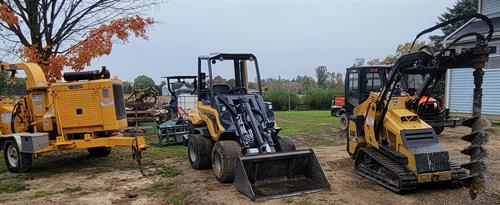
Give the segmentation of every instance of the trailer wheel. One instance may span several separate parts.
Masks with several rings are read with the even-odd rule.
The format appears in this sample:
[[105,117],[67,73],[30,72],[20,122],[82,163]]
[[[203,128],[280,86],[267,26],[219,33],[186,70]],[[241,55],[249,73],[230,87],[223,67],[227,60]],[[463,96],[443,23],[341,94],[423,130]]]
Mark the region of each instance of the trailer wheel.
[[89,153],[90,156],[98,158],[106,157],[106,156],[110,155],[112,148],[110,147],[92,147],[94,148],[89,148],[87,149]]
[[347,112],[346,114],[345,112],[341,114],[339,120],[340,121],[339,126],[342,131],[346,131],[348,127],[348,121],[349,123]]
[[215,144],[212,151],[212,167],[216,176],[217,180],[222,183],[229,183],[234,181],[236,165],[238,158],[241,154],[241,147],[236,141],[228,140],[226,141],[220,141]]
[[26,172],[30,170],[32,165],[33,155],[29,153],[21,153],[19,148],[15,140],[11,139],[7,139],[4,144],[4,158],[7,168],[10,172],[17,173],[21,173]]
[[193,169],[200,170],[210,168],[211,164],[211,160],[210,159],[212,148],[213,146],[211,140],[208,138],[198,134],[193,134],[188,140],[188,155],[190,163]]
[[294,151],[296,150],[296,147],[294,143],[290,138],[286,137],[278,137],[277,142],[281,152],[285,152]]

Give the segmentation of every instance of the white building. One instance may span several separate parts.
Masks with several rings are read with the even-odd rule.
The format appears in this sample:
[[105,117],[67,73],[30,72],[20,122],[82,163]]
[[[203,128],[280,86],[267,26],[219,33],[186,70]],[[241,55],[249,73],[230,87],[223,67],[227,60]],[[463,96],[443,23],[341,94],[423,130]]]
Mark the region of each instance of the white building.
[[[479,0],[479,12],[487,16],[493,21],[495,32],[489,45],[497,47],[497,52],[491,55],[489,61],[486,66],[483,85],[483,100],[482,111],[483,115],[496,119],[500,119],[500,0]],[[473,68],[469,69],[452,69],[447,72],[446,81],[446,106],[450,111],[450,113],[460,115],[472,113],[472,108],[473,90],[474,86],[473,81]],[[453,33],[445,38],[445,43],[449,43],[463,34],[473,31],[481,33],[487,33],[488,29],[487,25],[483,22],[478,20],[471,20],[458,29]],[[455,47],[458,51],[462,48],[472,47],[474,43],[475,38],[463,38]]]

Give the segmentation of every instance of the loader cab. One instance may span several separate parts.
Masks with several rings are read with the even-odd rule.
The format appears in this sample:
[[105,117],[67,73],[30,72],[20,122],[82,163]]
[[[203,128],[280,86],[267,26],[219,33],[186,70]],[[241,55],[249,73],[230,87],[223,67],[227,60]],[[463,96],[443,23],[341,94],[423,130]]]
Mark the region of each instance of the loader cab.
[[[262,88],[257,58],[252,54],[227,54],[219,53],[217,54],[213,54],[209,56],[202,56],[198,57],[198,98],[205,104],[209,104],[215,107],[216,97],[224,95],[246,95],[251,93],[251,89],[256,90],[255,94],[262,95]],[[231,82],[219,82],[217,78],[221,77],[216,73],[222,73],[226,74],[228,68],[222,72],[219,70],[214,70],[214,67],[219,66],[227,68],[230,67],[233,73],[232,78],[230,78]],[[252,72],[255,76],[255,83],[249,82],[249,72]],[[253,67],[255,69],[250,71],[249,67]]]
[[348,113],[351,113],[354,108],[361,103],[366,100],[372,91],[380,91],[386,81],[386,74],[390,72],[391,66],[367,66],[365,67],[358,67],[348,68],[345,79],[345,102],[345,108]]

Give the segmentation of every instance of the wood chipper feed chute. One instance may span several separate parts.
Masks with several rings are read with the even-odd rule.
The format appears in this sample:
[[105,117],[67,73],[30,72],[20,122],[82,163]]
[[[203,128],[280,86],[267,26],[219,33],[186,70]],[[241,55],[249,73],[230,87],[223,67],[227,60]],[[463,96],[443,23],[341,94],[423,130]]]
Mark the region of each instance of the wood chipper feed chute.
[[295,151],[240,157],[236,165],[235,181],[234,182],[236,189],[254,201],[280,198],[321,191],[331,187],[312,149]]

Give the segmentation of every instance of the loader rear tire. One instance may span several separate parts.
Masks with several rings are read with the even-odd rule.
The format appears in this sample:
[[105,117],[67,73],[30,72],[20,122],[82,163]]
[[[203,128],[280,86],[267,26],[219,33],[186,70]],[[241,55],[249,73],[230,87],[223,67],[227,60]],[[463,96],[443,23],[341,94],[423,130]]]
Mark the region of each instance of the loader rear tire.
[[295,151],[296,149],[296,147],[294,143],[290,138],[286,137],[279,137],[277,141],[278,145],[280,149],[279,151],[284,152]]
[[234,181],[236,165],[237,160],[241,154],[241,147],[236,141],[228,140],[226,141],[220,141],[215,144],[212,151],[212,166],[215,175],[218,181],[222,183],[229,183]]
[[29,153],[21,153],[19,148],[15,140],[13,139],[7,139],[4,143],[4,148],[3,146],[4,154],[4,158],[6,166],[9,171],[13,173],[22,173],[26,172],[30,170],[32,165],[33,155]]
[[110,155],[112,148],[110,147],[94,147],[92,148],[88,148],[89,155],[96,158],[100,158],[105,157]]
[[339,120],[340,121],[339,124],[340,130],[345,131],[348,129],[348,122],[349,124],[348,114],[344,112],[344,113],[341,114]]
[[190,163],[193,169],[197,170],[201,170],[210,168],[211,164],[211,153],[213,145],[211,139],[208,138],[198,134],[194,134],[189,138],[188,143],[188,155]]

